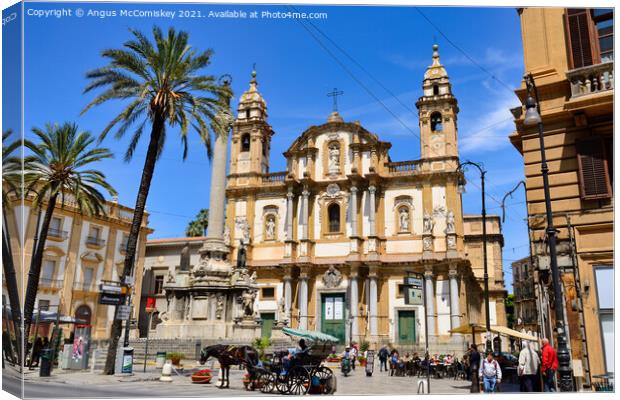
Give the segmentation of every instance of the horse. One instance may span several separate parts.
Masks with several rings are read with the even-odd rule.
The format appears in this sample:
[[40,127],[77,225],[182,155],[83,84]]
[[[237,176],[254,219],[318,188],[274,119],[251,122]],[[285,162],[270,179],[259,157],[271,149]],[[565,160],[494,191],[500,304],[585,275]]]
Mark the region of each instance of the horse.
[[216,344],[218,345],[207,346],[201,350],[200,364],[204,365],[207,360],[211,357],[216,358],[219,362],[222,373],[222,382],[219,388],[229,388],[229,373],[231,365],[244,365],[252,375],[253,367],[259,363],[258,354],[255,348],[245,345],[228,345]]

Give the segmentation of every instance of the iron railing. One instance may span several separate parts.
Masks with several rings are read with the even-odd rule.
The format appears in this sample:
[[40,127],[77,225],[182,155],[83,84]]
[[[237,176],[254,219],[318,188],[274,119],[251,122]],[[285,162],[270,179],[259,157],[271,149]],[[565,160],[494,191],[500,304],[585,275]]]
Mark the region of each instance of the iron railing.
[[49,228],[48,231],[48,237],[53,237],[62,239],[66,239],[68,236],[68,232],[66,231],[61,230],[53,228]]
[[105,240],[98,238],[99,237],[88,236],[86,240],[86,243],[92,245],[103,247],[105,244]]

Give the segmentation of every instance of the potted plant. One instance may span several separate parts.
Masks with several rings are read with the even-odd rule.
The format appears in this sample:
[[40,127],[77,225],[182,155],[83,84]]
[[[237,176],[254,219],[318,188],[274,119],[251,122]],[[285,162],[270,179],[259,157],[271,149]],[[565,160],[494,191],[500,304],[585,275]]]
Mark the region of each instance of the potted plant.
[[328,362],[338,362],[340,361],[340,357],[334,353],[330,354],[329,354],[326,360]]
[[167,358],[170,359],[173,365],[178,367],[179,365],[180,367],[180,361],[186,356],[182,353],[176,352],[169,352],[171,353],[167,353]]
[[210,382],[212,378],[212,371],[209,369],[204,369],[194,373],[191,377],[192,383],[210,383]]
[[358,356],[358,361],[360,365],[360,366],[365,367],[366,365],[366,361],[367,361],[366,357],[362,356]]

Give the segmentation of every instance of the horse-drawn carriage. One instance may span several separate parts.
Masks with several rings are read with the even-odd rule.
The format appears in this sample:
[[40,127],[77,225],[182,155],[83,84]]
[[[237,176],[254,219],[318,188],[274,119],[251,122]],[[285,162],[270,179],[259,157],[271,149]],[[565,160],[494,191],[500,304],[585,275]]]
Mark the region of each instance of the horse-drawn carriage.
[[338,338],[319,332],[287,328],[283,328],[283,332],[290,337],[298,340],[299,347],[291,349],[282,349],[274,352],[270,361],[265,363],[261,366],[248,366],[249,374],[251,378],[245,387],[251,390],[257,389],[264,393],[272,393],[276,391],[282,394],[302,395],[310,392],[325,394],[332,394],[335,390],[335,378],[331,369],[323,365],[324,361],[331,352],[332,346],[338,342]]

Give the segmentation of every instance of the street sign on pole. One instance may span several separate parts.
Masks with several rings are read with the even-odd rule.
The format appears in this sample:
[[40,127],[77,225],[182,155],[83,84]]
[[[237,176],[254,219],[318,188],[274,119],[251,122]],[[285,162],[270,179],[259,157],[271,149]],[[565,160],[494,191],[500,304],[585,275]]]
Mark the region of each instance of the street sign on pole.
[[131,310],[131,307],[128,305],[119,305],[117,309],[117,313],[116,318],[118,320],[125,320],[129,318]]
[[404,278],[404,285],[408,286],[412,286],[418,288],[422,288],[423,286],[423,281],[421,278],[415,277],[407,276],[405,277]]
[[119,294],[114,294],[100,293],[99,298],[99,304],[104,305],[119,305],[123,303],[123,296]]

